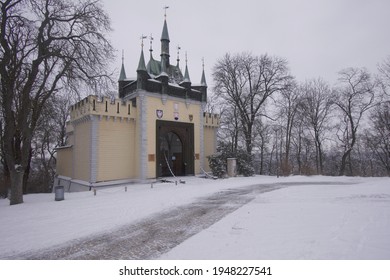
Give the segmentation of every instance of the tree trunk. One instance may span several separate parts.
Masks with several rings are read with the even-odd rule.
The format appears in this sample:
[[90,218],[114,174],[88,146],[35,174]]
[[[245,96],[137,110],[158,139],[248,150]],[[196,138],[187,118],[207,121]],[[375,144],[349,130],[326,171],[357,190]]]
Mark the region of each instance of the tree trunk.
[[245,140],[246,146],[246,150],[249,155],[251,155],[252,151],[252,124],[247,124],[247,126],[245,130],[244,131],[244,135],[246,139]]
[[31,148],[30,150],[28,159],[28,163],[24,173],[23,180],[23,194],[25,194],[29,193],[28,186],[28,181],[30,173],[31,168],[32,150]]
[[353,168],[351,158],[351,151],[348,156],[349,171],[349,173],[350,171],[349,176],[353,176]]
[[264,142],[262,139],[260,154],[260,172],[259,170],[260,175],[263,175],[264,158]]
[[15,170],[10,172],[10,176],[11,182],[9,200],[10,198],[10,205],[13,205],[23,203],[23,179],[24,175],[23,168],[20,167],[22,166],[18,166]]
[[316,173],[318,176],[319,172],[319,152],[318,143],[316,139],[315,142],[315,149],[316,153],[315,153],[316,169]]
[[274,174],[272,169],[273,163],[273,156],[275,148],[274,144],[272,147],[272,149],[270,153],[270,157],[268,167],[268,175],[272,175]]
[[301,175],[302,175],[302,143],[302,139],[301,132],[299,132],[298,137],[297,149],[297,153],[296,157],[297,157],[298,170],[298,174]]
[[343,155],[342,157],[340,169],[339,174],[339,176],[344,176],[345,174],[347,159],[352,150],[353,149],[348,149]]
[[321,143],[322,142],[318,141],[318,147],[319,159],[320,175],[323,175],[323,155],[321,145]]
[[236,129],[234,135],[234,142],[233,151],[231,151],[235,154],[237,153],[238,147],[238,139],[239,133],[237,127],[239,126],[236,126]]

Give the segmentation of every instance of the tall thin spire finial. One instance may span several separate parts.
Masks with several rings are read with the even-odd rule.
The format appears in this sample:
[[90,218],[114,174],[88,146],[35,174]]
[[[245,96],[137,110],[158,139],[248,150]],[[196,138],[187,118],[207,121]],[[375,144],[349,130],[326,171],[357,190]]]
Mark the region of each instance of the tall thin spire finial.
[[185,63],[186,61],[185,70],[184,78],[183,82],[188,84],[192,83],[191,82],[189,75],[188,66],[188,61],[187,52],[185,52]]
[[152,45],[152,43],[154,39],[151,33],[149,37],[150,41],[150,52],[154,51],[153,50]]
[[207,87],[207,85],[205,76],[204,65],[205,67],[204,61],[204,57],[202,57],[202,69],[201,84],[202,86]]
[[124,51],[122,48],[122,62],[120,74],[119,81],[122,81],[126,79],[126,74],[124,66]]
[[166,15],[167,17],[166,12],[169,7],[170,6],[165,6],[162,8],[166,11],[164,11],[164,16],[166,20]]
[[180,56],[180,52],[181,48],[178,44],[177,47],[177,63],[179,66]]
[[148,38],[146,37],[148,36],[144,36],[143,33],[141,37],[140,36],[141,42],[141,46],[143,50],[144,44],[144,39]]

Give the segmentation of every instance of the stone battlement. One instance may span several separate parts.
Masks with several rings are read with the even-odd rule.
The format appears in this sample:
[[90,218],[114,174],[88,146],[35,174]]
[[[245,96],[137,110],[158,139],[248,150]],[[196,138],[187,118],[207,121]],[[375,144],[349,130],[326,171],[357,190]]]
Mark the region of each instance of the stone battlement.
[[123,101],[120,99],[111,98],[107,97],[100,97],[91,95],[78,102],[70,107],[71,122],[87,115],[111,116],[113,117],[132,118],[136,118],[136,106],[135,101]]
[[204,126],[218,127],[220,124],[220,116],[217,114],[208,113],[204,112],[203,114],[204,122]]
[[[91,95],[78,102],[70,107],[70,112],[71,122],[79,119],[85,116],[90,115],[94,115],[112,117],[126,118],[131,119],[136,119],[137,113],[136,100],[123,101],[120,99],[115,99],[107,97],[100,97]],[[207,113],[203,113],[204,122],[204,126],[218,127],[220,123],[220,118],[218,114]]]

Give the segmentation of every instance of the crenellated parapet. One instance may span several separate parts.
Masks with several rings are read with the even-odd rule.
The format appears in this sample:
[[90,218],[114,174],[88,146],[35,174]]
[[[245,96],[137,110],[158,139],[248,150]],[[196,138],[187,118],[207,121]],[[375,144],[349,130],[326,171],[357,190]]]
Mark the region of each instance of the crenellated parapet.
[[124,101],[120,99],[105,97],[99,97],[94,95],[90,95],[70,107],[70,116],[72,122],[89,115],[105,116],[110,117],[115,117],[131,119],[136,119],[136,109],[137,111],[135,100]]
[[214,114],[205,112],[203,114],[204,121],[203,123],[205,127],[219,127],[220,123],[220,116],[218,114]]

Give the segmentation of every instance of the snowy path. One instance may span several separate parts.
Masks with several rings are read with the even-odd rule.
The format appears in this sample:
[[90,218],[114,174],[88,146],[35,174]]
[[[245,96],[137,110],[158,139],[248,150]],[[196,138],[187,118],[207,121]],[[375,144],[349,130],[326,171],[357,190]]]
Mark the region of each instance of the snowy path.
[[0,200],[0,259],[238,259],[390,259],[390,243],[388,238],[390,231],[390,178],[360,178],[315,176],[311,177],[295,176],[280,178],[265,176],[256,176],[248,178],[231,178],[223,180],[209,180],[193,177],[186,177],[186,184],[179,185],[162,183],[153,186],[142,184],[129,186],[127,192],[124,185],[108,189],[100,189],[95,197],[92,192],[66,193],[65,201],[55,202],[53,194],[37,194],[25,196],[25,203],[10,207],[5,200]]
[[390,178],[363,178],[364,182],[356,184],[322,184],[318,185],[302,184],[259,195],[253,200],[208,228],[188,239],[167,253],[162,255],[159,259],[182,259],[186,260],[197,259],[219,260],[223,259],[282,260],[390,260]]
[[198,199],[196,202],[161,213],[148,218],[141,222],[123,227],[113,232],[97,235],[90,238],[79,239],[54,248],[42,251],[33,252],[7,257],[9,259],[86,259],[90,260],[95,259],[154,259],[167,252],[188,238],[203,230],[239,208],[255,198],[258,194],[272,191],[281,188],[282,184],[275,184],[271,185],[260,185],[222,191],[209,196]]

